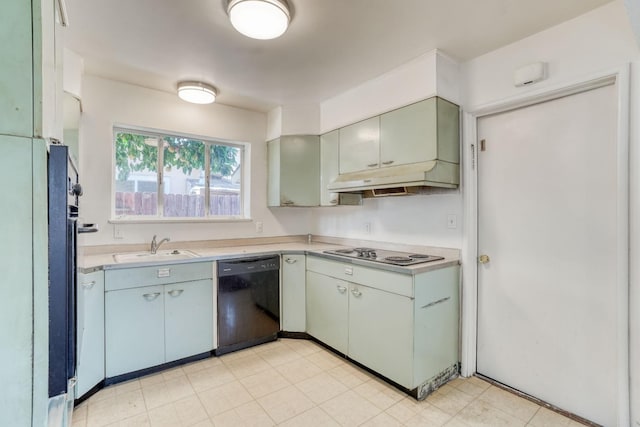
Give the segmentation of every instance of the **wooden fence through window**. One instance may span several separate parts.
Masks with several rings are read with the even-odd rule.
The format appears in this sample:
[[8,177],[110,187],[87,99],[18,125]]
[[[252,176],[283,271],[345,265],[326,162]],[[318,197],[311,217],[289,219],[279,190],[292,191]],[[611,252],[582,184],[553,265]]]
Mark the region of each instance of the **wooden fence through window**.
[[[116,216],[157,216],[157,192],[116,192],[115,199],[116,203],[115,212]],[[163,217],[205,217],[205,195],[164,194]],[[238,192],[231,192],[215,190],[210,193],[210,216],[240,216],[240,198]]]

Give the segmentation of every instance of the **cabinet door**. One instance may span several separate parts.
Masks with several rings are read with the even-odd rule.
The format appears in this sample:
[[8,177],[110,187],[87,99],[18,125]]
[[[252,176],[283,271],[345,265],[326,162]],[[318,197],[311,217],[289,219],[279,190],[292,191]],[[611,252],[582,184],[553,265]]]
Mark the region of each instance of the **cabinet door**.
[[114,291],[105,292],[105,340],[106,376],[111,377],[162,364],[165,360],[164,347],[164,308],[163,285],[159,285]]
[[306,332],[305,294],[305,283],[306,279],[305,270],[305,255],[283,255],[282,274],[282,330],[290,332]]
[[307,332],[324,343],[343,353],[347,354],[348,340],[348,292],[349,283],[338,279],[312,272],[307,272],[306,294],[307,324]]
[[77,375],[76,398],[80,397],[104,379],[104,361],[105,356],[104,339],[104,275],[102,270],[91,273],[78,275],[77,298]]
[[375,168],[379,168],[379,149],[380,137],[379,116],[378,116],[344,127],[339,130],[339,171],[341,174]]
[[[2,52],[3,64],[0,70],[0,78],[3,83],[2,96],[0,96],[0,134],[30,137],[35,135],[33,126],[34,118],[34,106],[33,101],[41,96],[40,92],[34,93],[34,78],[35,66],[32,55],[44,56],[50,54],[37,48],[39,40],[33,40],[33,22],[41,22],[41,16],[32,19],[32,2],[10,1],[2,4],[2,13],[0,13],[0,39],[3,43]],[[35,29],[36,35],[42,34],[42,29]],[[48,26],[52,24],[47,21],[42,24]]]
[[416,385],[432,378],[459,361],[459,323],[460,319],[459,304],[459,266],[453,266],[416,275],[415,316],[415,345],[414,354],[415,362],[414,381]]
[[355,284],[349,284],[349,323],[348,332],[349,336],[348,353],[349,357],[388,378],[409,389],[413,387],[413,374],[412,370],[413,362],[413,302],[410,298]]
[[307,135],[303,136],[281,136],[280,141],[280,205],[285,206],[318,206],[320,202],[320,188],[319,184],[320,172],[320,145],[318,136]]
[[167,362],[213,350],[213,284],[211,279],[164,285],[165,317],[164,325],[165,333],[165,358]]
[[327,190],[327,186],[337,178],[339,173],[339,131],[335,130],[320,136],[320,148],[321,152],[320,157],[321,161],[320,184],[320,206],[336,206],[339,202],[339,193],[332,193]]
[[385,167],[433,160],[437,158],[436,97],[429,99],[395,110],[380,116],[380,156],[381,166]]

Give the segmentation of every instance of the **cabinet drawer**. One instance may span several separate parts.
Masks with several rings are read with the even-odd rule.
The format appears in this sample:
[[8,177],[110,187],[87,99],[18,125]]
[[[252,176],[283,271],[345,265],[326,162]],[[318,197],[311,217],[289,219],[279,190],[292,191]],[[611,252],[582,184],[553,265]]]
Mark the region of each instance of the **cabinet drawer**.
[[321,258],[319,257],[307,256],[307,271],[311,271],[354,283],[409,297],[413,297],[413,276],[397,273],[375,268],[368,267]]
[[213,269],[211,261],[202,263],[175,264],[165,265],[159,265],[146,267],[128,268],[105,271],[105,290],[108,291],[153,285],[157,285],[205,279],[211,279],[213,276]]

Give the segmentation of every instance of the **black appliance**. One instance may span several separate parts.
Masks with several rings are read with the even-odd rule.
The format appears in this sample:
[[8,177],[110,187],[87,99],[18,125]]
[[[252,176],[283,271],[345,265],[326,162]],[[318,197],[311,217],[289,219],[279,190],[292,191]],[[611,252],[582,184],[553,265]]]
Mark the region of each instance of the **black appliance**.
[[280,329],[280,313],[279,280],[280,256],[269,256],[271,257],[237,259],[218,262],[218,346],[215,353],[220,355],[277,339],[277,335]]
[[78,229],[77,221],[78,215],[78,197],[83,193],[78,180],[77,169],[69,157],[67,145],[51,145],[49,149],[48,164],[48,229],[49,247],[48,251],[49,269],[49,398],[67,393],[73,394],[73,390],[67,389],[75,383],[76,347],[76,309],[75,298],[77,277],[76,268],[76,241]]
[[375,262],[403,266],[407,266],[445,259],[443,257],[431,255],[384,250],[364,247],[357,248],[350,248],[324,251],[324,253],[345,257],[365,260]]

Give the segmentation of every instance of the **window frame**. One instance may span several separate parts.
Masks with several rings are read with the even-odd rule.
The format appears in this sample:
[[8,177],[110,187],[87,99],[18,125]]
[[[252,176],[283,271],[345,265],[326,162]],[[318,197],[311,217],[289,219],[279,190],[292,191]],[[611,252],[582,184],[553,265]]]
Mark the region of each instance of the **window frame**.
[[[245,142],[233,141],[193,134],[145,128],[128,125],[114,124],[112,128],[111,149],[111,183],[110,216],[109,223],[171,223],[224,222],[242,222],[251,221],[250,212],[250,144]],[[156,215],[116,215],[116,142],[118,133],[129,133],[157,139],[158,143],[157,148],[158,152],[157,156],[156,177],[157,204]],[[176,138],[186,138],[203,142],[205,147],[204,164],[205,212],[204,216],[194,217],[182,217],[164,216],[164,150],[159,142],[165,137]],[[215,144],[234,148],[239,150],[240,158],[239,166],[241,175],[239,197],[240,215],[211,215],[210,210],[211,149]]]

